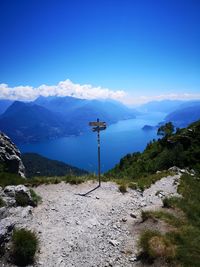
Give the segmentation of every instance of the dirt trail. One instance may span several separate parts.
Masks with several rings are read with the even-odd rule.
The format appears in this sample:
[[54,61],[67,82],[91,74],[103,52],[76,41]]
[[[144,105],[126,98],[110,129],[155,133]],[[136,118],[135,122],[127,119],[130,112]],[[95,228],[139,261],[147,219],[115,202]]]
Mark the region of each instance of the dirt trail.
[[91,193],[89,197],[82,197],[77,193],[84,193],[95,187],[95,183],[89,182],[79,185],[71,185],[63,183],[55,185],[42,185],[34,190],[42,196],[43,202],[38,207],[34,209],[32,218],[29,222],[29,227],[37,232],[40,240],[40,250],[37,256],[35,266],[54,267],[72,267],[113,266],[118,267],[141,266],[135,260],[135,254],[137,250],[137,243],[138,233],[134,231],[134,224],[140,217],[141,209],[162,206],[161,195],[156,196],[157,191],[163,191],[165,195],[176,194],[176,186],[174,182],[180,176],[177,175],[164,178],[157,182],[142,194],[134,189],[125,194],[120,193],[116,184],[112,183],[103,183],[102,187]]

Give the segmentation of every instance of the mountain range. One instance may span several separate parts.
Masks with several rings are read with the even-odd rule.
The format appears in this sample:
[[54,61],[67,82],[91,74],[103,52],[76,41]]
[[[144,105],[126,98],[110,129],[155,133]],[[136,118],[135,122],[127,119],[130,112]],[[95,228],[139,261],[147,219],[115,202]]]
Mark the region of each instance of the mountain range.
[[[126,119],[135,118],[138,113],[135,109],[131,109],[116,101],[87,100],[70,97],[40,97],[32,102],[26,102],[16,101],[12,103],[7,103],[8,107],[0,116],[0,130],[4,132],[9,136],[17,143],[35,142],[47,139],[54,139],[63,136],[74,135],[78,135],[85,131],[89,130],[88,123],[97,119],[98,118],[103,121],[106,121],[108,125],[117,121]],[[0,105],[5,109],[5,101],[0,100]]]
[[79,135],[84,132],[89,130],[88,122],[96,120],[98,118],[103,121],[106,121],[108,125],[116,122],[120,120],[136,118],[138,116],[142,113],[159,112],[167,113],[165,120],[158,125],[171,121],[176,127],[185,127],[196,120],[200,119],[200,101],[165,100],[161,101],[154,101],[141,105],[137,110],[126,106],[119,102],[111,100],[92,100],[80,99],[68,96],[64,97],[56,97],[58,96],[45,97],[41,96],[32,102],[27,102],[7,100],[0,100],[0,130],[10,136],[14,142],[19,143],[36,142],[48,139],[52,139],[72,135]]
[[[186,127],[191,123],[192,123],[200,119],[200,100],[192,101],[170,100],[164,100],[162,101],[153,101],[146,104],[140,106],[138,110],[141,112],[149,113],[152,112],[162,112],[167,114],[164,119],[164,121],[160,122],[158,126],[167,122],[172,122],[175,126],[179,128]],[[157,128],[155,126],[145,125],[144,130],[149,129],[153,129]]]

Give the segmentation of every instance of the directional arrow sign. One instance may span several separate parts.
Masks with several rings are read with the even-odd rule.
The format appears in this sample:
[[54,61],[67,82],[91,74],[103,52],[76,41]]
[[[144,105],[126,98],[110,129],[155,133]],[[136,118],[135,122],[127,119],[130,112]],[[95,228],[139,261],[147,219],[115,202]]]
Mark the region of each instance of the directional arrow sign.
[[99,126],[101,127],[97,126],[95,127],[93,127],[92,130],[94,132],[104,130],[106,129],[106,126]]
[[99,126],[103,126],[101,127],[106,126],[106,122],[100,122],[94,121],[96,122],[89,122],[89,126],[95,126],[93,127],[97,126],[95,127]]

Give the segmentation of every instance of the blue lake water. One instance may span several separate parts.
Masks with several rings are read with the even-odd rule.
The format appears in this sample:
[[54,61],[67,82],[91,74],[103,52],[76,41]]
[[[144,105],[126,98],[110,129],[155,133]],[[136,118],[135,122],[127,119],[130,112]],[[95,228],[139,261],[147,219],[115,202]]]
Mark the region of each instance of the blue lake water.
[[[154,138],[157,138],[156,130],[148,131],[143,131],[142,128],[145,124],[151,125],[155,125],[159,122],[162,121],[166,114],[162,113],[150,113],[152,114],[142,115],[135,119],[126,120],[110,125],[106,130],[101,132],[101,170],[104,172],[114,167],[119,162],[120,158],[124,156],[128,153],[132,153],[138,151],[143,151],[147,143]],[[79,136],[74,136],[61,138],[54,140],[50,140],[43,142],[31,144],[24,144],[19,146],[22,153],[27,152],[35,152],[52,159],[60,160],[72,165],[85,169],[92,172],[97,172],[97,138],[96,133],[90,132]]]

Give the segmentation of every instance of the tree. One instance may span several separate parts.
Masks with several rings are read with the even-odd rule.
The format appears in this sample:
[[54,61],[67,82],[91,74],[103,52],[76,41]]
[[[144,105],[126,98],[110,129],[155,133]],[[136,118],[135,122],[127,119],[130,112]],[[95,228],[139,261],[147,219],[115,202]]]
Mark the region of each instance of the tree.
[[160,127],[159,128],[157,132],[157,135],[162,136],[165,138],[168,138],[174,131],[174,125],[170,122],[166,123],[165,125],[163,125]]

